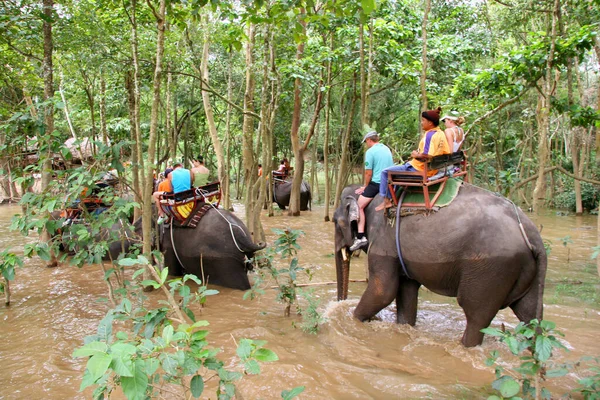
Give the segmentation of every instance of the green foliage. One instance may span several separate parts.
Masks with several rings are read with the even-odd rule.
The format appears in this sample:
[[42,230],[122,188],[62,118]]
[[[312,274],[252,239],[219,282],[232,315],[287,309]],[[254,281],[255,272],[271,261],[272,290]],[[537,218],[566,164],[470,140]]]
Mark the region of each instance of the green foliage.
[[[168,317],[173,312],[172,305],[166,304],[157,308],[146,308],[146,298],[142,289],[146,285],[160,287],[166,283],[166,273],[160,272],[161,282],[147,281],[140,283],[126,282],[127,292],[118,306],[108,312],[100,323],[96,335],[85,338],[85,345],[74,351],[73,357],[87,357],[87,363],[80,390],[95,385],[94,398],[107,396],[119,385],[128,399],[158,398],[165,394],[163,386],[170,383],[169,395],[173,396],[174,384],[179,385],[181,392],[175,394],[182,398],[200,398],[204,391],[206,380],[218,377],[217,395],[218,399],[232,399],[235,395],[235,382],[242,378],[243,373],[226,369],[223,362],[217,358],[219,350],[210,347],[206,339],[209,333],[205,328],[210,324],[206,321],[197,319],[190,305],[201,305],[207,296],[217,293],[201,286],[194,293],[185,283],[190,280],[198,282],[196,277],[189,275],[168,282],[171,295],[179,297],[180,308],[191,320],[192,324]],[[278,359],[275,353],[265,347],[266,341],[241,339],[237,352],[245,374],[260,374],[260,362],[270,362]],[[126,266],[136,263],[147,264],[147,260],[140,256],[136,259],[124,259],[120,262]],[[115,331],[116,326],[122,328],[129,326],[133,329]],[[134,276],[140,275],[141,269]]]
[[15,278],[15,268],[23,266],[22,258],[18,256],[9,249],[4,249],[0,254],[0,274],[3,278],[3,280],[0,280],[0,293],[4,293],[6,285]]
[[[550,400],[550,392],[541,384],[545,379],[562,376],[569,372],[564,365],[556,365],[551,359],[554,351],[561,349],[567,351],[566,347],[560,342],[556,336],[565,336],[555,329],[556,325],[552,322],[545,320],[539,321],[535,319],[526,324],[521,322],[512,330],[507,331],[494,328],[487,328],[480,330],[485,334],[498,337],[507,347],[513,355],[519,356],[520,364],[509,371],[497,364],[495,370],[496,378],[491,387],[499,393],[487,399],[537,399],[541,397]],[[499,353],[494,350],[486,361],[486,365],[491,366],[495,364],[499,357]]]
[[[576,200],[572,182],[566,182],[564,191],[555,195],[553,201],[553,205],[558,208],[572,211],[576,211]],[[598,207],[600,196],[600,188],[592,184],[585,182],[581,182],[581,187],[582,205],[585,210],[592,210]]]
[[596,400],[600,399],[600,357],[584,357],[581,362],[589,365],[585,373],[586,377],[582,378],[578,381],[579,387],[574,391],[581,393],[585,400]]
[[[304,234],[301,230],[284,229],[272,229],[278,236],[273,245],[261,254],[256,256],[255,260],[259,268],[253,287],[244,294],[244,299],[253,299],[265,293],[264,287],[268,286],[271,279],[276,283],[277,291],[276,299],[285,305],[284,315],[289,316],[292,307],[296,307],[297,314],[302,315],[303,321],[300,326],[303,331],[311,333],[317,333],[320,325],[324,320],[317,310],[319,303],[315,298],[313,292],[302,291],[297,288],[297,280],[300,274],[305,274],[311,281],[312,275],[310,269],[299,266],[296,256],[300,247],[297,241]],[[279,253],[279,260],[284,260],[290,263],[286,266],[278,269],[276,257]],[[298,294],[306,300],[307,305],[304,309],[298,301]]]

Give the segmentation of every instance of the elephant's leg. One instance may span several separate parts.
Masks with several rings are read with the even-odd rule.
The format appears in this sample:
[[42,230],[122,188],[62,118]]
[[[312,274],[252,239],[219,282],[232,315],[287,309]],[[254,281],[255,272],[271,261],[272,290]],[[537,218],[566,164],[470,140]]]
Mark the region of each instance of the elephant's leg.
[[[521,322],[527,323],[536,318],[542,319],[544,314],[537,315],[538,303],[542,299],[539,299],[539,294],[537,285],[533,285],[530,289],[524,296],[510,305],[510,307]],[[540,311],[542,311],[542,307],[540,307]]]
[[399,285],[396,301],[397,309],[397,324],[407,324],[414,326],[416,322],[418,299],[418,292],[421,284],[416,281],[412,280],[402,280]]
[[462,338],[462,342],[465,347],[471,347],[479,345],[482,343],[484,335],[480,330],[488,327],[495,316],[502,306],[510,290],[510,286],[499,284],[497,280],[492,279],[486,281],[484,285],[481,279],[477,282],[468,281],[464,283],[458,288],[457,299],[458,303],[463,309],[465,313],[467,324]]
[[398,293],[399,281],[399,272],[397,259],[390,257],[372,257],[370,254],[368,263],[369,265],[369,279],[368,286],[354,312],[354,316],[359,320],[364,321],[373,317],[380,311],[391,303],[396,297]]
[[178,276],[183,276],[183,269],[176,256],[172,248],[167,248],[164,252],[164,259],[165,267],[167,267],[169,271],[169,275]]

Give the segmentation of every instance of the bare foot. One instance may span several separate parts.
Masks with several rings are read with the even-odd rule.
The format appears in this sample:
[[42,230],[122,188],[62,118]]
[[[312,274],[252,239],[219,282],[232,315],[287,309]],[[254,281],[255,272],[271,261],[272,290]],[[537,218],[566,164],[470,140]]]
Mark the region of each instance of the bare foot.
[[375,210],[378,211],[379,211],[392,207],[392,201],[386,197],[385,197],[383,202],[378,206],[377,206]]

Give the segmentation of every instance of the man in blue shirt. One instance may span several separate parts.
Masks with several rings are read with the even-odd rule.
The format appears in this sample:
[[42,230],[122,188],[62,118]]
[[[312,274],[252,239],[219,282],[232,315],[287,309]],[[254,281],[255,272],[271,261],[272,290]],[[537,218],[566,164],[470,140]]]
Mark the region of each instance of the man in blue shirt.
[[173,193],[177,193],[185,191],[191,189],[194,178],[193,172],[183,167],[181,163],[176,163],[173,167],[173,171],[169,174],[169,178],[168,178],[171,182],[173,190]]
[[[174,164],[172,171],[170,168],[165,171],[165,176],[171,183],[172,193],[178,193],[191,189],[194,178],[193,172],[183,167],[181,163]],[[153,192],[153,197],[157,205],[159,216],[157,223],[160,224],[164,222],[166,216],[164,215],[160,206],[160,199],[163,194],[167,194],[170,192],[159,191]]]
[[376,131],[372,130],[364,135],[363,142],[367,144],[368,149],[365,154],[365,162],[364,185],[356,190],[355,193],[360,195],[358,199],[359,212],[358,229],[357,237],[349,250],[354,251],[367,246],[368,241],[364,234],[365,230],[365,208],[379,192],[381,173],[384,169],[394,165],[393,158],[390,149],[385,145],[379,142],[379,136]]

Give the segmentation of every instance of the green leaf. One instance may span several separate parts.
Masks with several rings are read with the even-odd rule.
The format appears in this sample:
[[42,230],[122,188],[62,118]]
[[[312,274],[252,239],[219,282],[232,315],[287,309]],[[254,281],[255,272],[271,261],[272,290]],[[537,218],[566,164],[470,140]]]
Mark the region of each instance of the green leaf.
[[515,381],[512,379],[507,379],[501,384],[500,388],[500,392],[503,397],[508,398],[514,396],[519,393],[520,389],[520,385]]
[[148,377],[145,370],[145,362],[140,359],[135,360],[134,377],[121,377],[121,386],[125,395],[128,400],[144,400],[146,397],[146,391],[148,384]]
[[519,352],[519,343],[516,338],[511,336],[512,337],[507,337],[505,340],[505,342],[511,352],[515,355],[517,355]]
[[502,398],[496,395],[492,395],[488,397],[487,400],[503,400]]
[[158,368],[159,366],[159,360],[155,358],[149,358],[144,360],[145,364],[145,370],[147,375],[150,376],[154,374]]
[[361,5],[364,13],[367,15],[371,14],[374,10],[376,6],[375,0],[361,0]]
[[252,351],[252,341],[248,339],[242,339],[240,342],[239,346],[237,348],[236,353],[240,359],[244,360],[249,357]]
[[544,330],[546,331],[550,331],[554,329],[556,326],[556,324],[554,322],[546,320],[542,320],[540,323],[540,327]]
[[112,356],[106,353],[100,353],[96,354],[89,359],[87,364],[87,368],[90,372],[92,380],[95,382],[106,373],[110,365],[112,360]]
[[193,281],[199,285],[202,285],[202,281],[196,276],[191,274],[186,274],[185,276],[184,274],[183,281],[186,282],[187,280],[191,280]]
[[174,330],[172,325],[167,325],[163,330],[162,337],[164,340],[166,344],[169,344],[171,342],[173,335]]
[[272,351],[268,349],[266,349],[260,348],[262,349],[257,349],[254,355],[255,357],[258,361],[267,362],[277,361],[279,359],[277,355]]
[[206,290],[202,293],[204,296],[208,296],[215,295],[219,294],[219,291],[214,289],[208,289],[210,290]]
[[209,322],[205,320],[199,320],[201,321],[197,321],[191,325],[191,328],[204,327],[209,325]]
[[303,392],[305,388],[305,386],[298,386],[288,391],[286,390],[282,391],[281,396],[283,400],[291,400]]
[[73,352],[73,357],[86,357],[95,355],[100,354],[106,354],[108,349],[106,343],[95,341],[89,343],[78,349]]
[[490,327],[482,329],[481,328],[480,332],[492,336],[500,337],[504,335],[502,331],[496,328],[488,328]]
[[145,271],[145,268],[141,268],[141,269],[136,270],[132,276],[132,279],[135,279]]
[[161,284],[164,284],[168,276],[168,268],[165,268],[161,271],[160,272]]
[[260,366],[258,362],[256,360],[250,359],[244,363],[245,372],[252,375],[256,375],[260,374]]
[[202,376],[198,375],[195,375],[192,379],[190,384],[190,388],[192,393],[193,398],[199,398],[201,395],[204,389],[204,384]]
[[535,344],[535,353],[536,359],[543,362],[546,361],[550,358],[552,350],[552,344],[550,340],[546,337],[542,336],[537,336]]
[[161,285],[155,281],[153,280],[145,280],[141,282],[142,287],[143,286],[151,286],[156,289],[160,288]]

